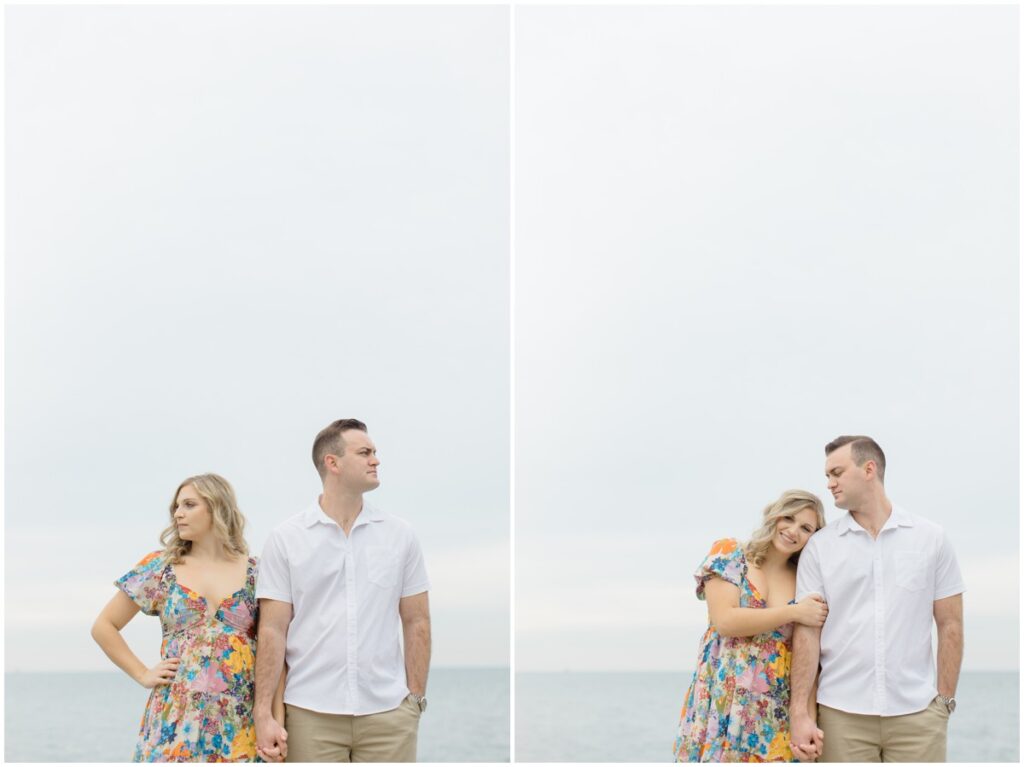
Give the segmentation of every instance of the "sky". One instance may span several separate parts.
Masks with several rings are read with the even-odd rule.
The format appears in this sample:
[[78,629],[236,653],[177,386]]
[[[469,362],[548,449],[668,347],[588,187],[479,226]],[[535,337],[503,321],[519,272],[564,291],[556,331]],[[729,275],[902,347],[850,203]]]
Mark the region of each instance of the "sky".
[[[965,671],[1019,667],[1018,9],[1014,7],[574,7],[517,9],[516,60],[515,533],[516,537],[516,671],[607,670],[692,670],[707,611],[695,597],[693,573],[716,538],[750,536],[765,506],[788,488],[805,488],[826,499],[823,446],[839,434],[870,434],[889,458],[885,485],[894,502],[943,526],[953,541],[965,583]],[[840,517],[829,498],[827,519]]]
[[[515,17],[515,295],[516,659],[519,670],[688,670],[707,616],[693,595],[692,573],[715,538],[750,535],[764,506],[790,486],[825,494],[822,446],[840,433],[871,433],[887,452],[890,497],[950,532],[967,585],[965,669],[1017,668],[1019,655],[1018,9],[1003,7],[517,7]],[[311,502],[320,488],[308,455],[314,434],[335,417],[361,417],[380,449],[382,486],[370,500],[415,525],[431,572],[435,666],[507,665],[509,652],[510,164],[508,8],[498,7],[13,7],[6,9],[7,184],[6,243],[5,661],[7,670],[111,669],[87,631],[122,573],[157,545],[172,491],[184,476],[212,469],[235,483],[255,553],[275,525]],[[158,622],[139,618],[124,633],[143,660],[157,660]]]
[[[173,492],[182,478],[210,470],[226,476],[237,490],[251,550],[258,554],[272,528],[314,501],[321,488],[309,455],[316,432],[339,417],[365,420],[380,451],[382,485],[368,500],[411,523],[421,541],[431,582],[435,666],[507,666],[509,661],[509,134],[508,13],[500,7],[14,7],[6,8],[7,140],[5,602],[6,670],[113,670],[89,635],[90,624],[115,591],[112,582],[158,544]],[[159,622],[142,616],[124,630],[131,647],[147,663],[158,660]]]

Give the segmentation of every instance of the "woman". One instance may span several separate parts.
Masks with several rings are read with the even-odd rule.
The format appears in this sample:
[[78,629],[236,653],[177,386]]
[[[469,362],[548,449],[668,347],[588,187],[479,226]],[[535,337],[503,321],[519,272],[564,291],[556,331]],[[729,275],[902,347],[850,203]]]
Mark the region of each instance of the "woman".
[[[243,535],[245,521],[238,508],[232,486],[216,473],[189,477],[179,485],[170,507],[171,524],[159,538],[165,549],[151,553],[114,583],[120,590],[99,614],[91,634],[110,659],[143,686],[152,689],[141,725],[134,761],[257,761],[253,714],[257,603],[254,595],[257,561],[249,555]],[[148,669],[129,648],[119,631],[140,611],[160,617],[162,626],[161,661]]]
[[827,615],[827,605],[814,595],[795,603],[797,559],[811,535],[826,524],[821,501],[811,493],[791,489],[764,510],[762,524],[745,546],[734,539],[717,540],[696,574],[698,598],[707,600],[710,623],[701,641],[695,674],[682,708],[674,751],[677,762],[731,762],[794,761],[789,745],[789,681],[792,623],[821,627]]

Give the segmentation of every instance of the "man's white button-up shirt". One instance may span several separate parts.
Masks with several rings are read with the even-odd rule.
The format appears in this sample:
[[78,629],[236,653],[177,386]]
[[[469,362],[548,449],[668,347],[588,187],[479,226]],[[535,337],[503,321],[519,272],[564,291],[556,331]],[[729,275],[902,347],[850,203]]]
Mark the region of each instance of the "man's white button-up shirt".
[[321,713],[363,715],[395,709],[409,693],[400,641],[399,599],[428,591],[429,584],[420,546],[409,524],[365,504],[348,536],[315,502],[307,510],[288,519],[271,533],[261,557],[255,596],[287,602],[293,605],[293,617],[287,633],[286,654],[288,669],[284,702]]
[[797,600],[817,591],[825,598],[830,611],[821,633],[821,672],[817,695],[817,702],[852,714],[891,716],[923,711],[937,694],[932,644],[933,602],[965,591],[953,549],[941,527],[894,505],[889,518],[875,539],[847,513],[812,536],[800,557],[797,581]]

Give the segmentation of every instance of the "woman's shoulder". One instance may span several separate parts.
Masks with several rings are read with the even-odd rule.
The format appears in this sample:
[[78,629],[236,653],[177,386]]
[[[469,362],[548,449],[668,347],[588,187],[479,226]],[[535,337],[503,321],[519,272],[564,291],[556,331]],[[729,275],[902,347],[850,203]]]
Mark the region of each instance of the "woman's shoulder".
[[165,576],[168,570],[169,560],[164,551],[154,551],[146,555],[130,570],[115,581],[115,585],[137,604],[146,615],[155,615],[168,589],[168,581]]
[[156,550],[145,555],[134,567],[135,570],[146,570],[151,572],[164,569],[168,565],[170,560],[165,550]]
[[742,542],[734,538],[723,538],[715,541],[705,556],[701,569],[716,571],[726,568],[744,570],[746,564]]
[[743,556],[743,547],[741,541],[735,538],[722,538],[714,541],[709,551],[708,557],[723,557],[730,558]]
[[694,574],[697,582],[697,595],[699,599],[704,599],[704,587],[708,579],[714,576],[733,584],[739,586],[746,571],[745,560],[742,553],[742,546],[740,540],[733,538],[722,538],[715,541],[700,566]]

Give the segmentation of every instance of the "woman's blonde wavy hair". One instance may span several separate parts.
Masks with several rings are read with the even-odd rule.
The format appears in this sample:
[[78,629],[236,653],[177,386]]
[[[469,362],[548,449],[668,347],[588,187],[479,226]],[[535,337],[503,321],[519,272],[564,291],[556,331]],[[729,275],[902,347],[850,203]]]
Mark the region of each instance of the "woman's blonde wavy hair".
[[[778,520],[783,517],[792,516],[805,509],[810,509],[815,512],[817,519],[817,531],[826,525],[822,501],[815,495],[804,490],[788,490],[764,509],[762,523],[745,546],[744,552],[746,559],[756,567],[760,567],[764,561],[775,534]],[[794,564],[799,560],[799,550],[789,558]]]
[[191,485],[206,502],[211,512],[214,534],[228,556],[248,555],[248,549],[244,536],[245,519],[239,510],[235,494],[231,485],[225,478],[213,473],[207,473],[186,478],[179,485],[175,491],[169,507],[171,523],[161,534],[160,541],[165,548],[165,554],[172,564],[180,562],[182,557],[191,550],[192,542],[180,539],[174,519],[175,508],[179,492],[186,486]]

